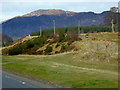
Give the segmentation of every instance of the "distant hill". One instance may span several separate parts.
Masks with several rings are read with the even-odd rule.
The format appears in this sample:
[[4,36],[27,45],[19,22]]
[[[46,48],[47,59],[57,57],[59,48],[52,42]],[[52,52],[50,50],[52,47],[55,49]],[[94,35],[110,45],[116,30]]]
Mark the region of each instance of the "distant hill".
[[9,44],[13,42],[12,38],[5,34],[0,34],[0,45],[4,45],[3,46],[7,44]]
[[62,27],[73,26],[77,26],[78,24],[78,20],[80,20],[80,25],[82,26],[86,26],[99,25],[104,24],[104,17],[105,17],[107,13],[106,11],[102,13],[98,14],[91,12],[79,12],[81,13],[75,12],[67,11],[51,9],[45,10],[40,9],[40,10],[35,11],[22,16],[16,17],[6,21],[2,23],[2,27],[3,33],[7,34],[8,35],[13,38],[17,38],[25,36],[33,32],[39,31],[41,25],[43,31],[43,29],[53,28],[53,20],[55,20],[56,27]]

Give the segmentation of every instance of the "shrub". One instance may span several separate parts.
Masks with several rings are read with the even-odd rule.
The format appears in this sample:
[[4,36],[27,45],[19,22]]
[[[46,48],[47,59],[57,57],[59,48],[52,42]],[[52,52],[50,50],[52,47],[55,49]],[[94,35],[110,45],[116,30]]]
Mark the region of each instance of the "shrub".
[[49,38],[51,36],[49,34],[45,37]]
[[64,32],[60,31],[62,32],[59,32],[59,35],[58,42],[61,42],[66,39],[65,38]]
[[71,38],[69,34],[66,34],[66,38],[65,36],[66,41],[67,41],[71,40]]
[[52,47],[48,46],[47,47],[45,51],[45,54],[50,54],[48,53],[52,52]]
[[54,38],[54,34],[52,32],[50,35],[50,38]]
[[56,43],[57,42],[59,38],[59,34],[57,33],[56,33],[53,38],[53,40],[54,38],[53,43]]
[[39,38],[35,38],[33,42],[34,42],[35,45],[40,45]]
[[40,37],[39,40],[40,44],[43,44],[41,45],[45,44],[46,39],[44,37]]
[[67,45],[63,44],[62,43],[61,50],[61,51],[65,51],[67,49]]
[[76,41],[78,40],[78,36],[77,31],[73,30],[67,32],[71,39],[71,40]]
[[45,45],[46,39],[43,37],[38,37],[40,38],[36,38],[33,40],[33,44],[36,45],[41,45],[41,47],[44,43]]
[[30,40],[26,42],[26,48],[29,49],[33,47],[34,47],[34,45],[33,41]]
[[9,43],[4,43],[3,41],[2,46],[3,47],[9,46]]
[[22,51],[23,49],[21,45],[14,47],[8,50],[8,54],[11,55],[15,55],[22,54]]

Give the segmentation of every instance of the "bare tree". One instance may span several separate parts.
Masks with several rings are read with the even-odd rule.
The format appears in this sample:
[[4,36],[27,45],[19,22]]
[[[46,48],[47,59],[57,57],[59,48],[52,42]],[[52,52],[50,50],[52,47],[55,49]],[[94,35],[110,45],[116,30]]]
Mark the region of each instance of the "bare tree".
[[80,37],[80,21],[78,21],[78,40]]
[[110,11],[108,11],[105,17],[104,21],[105,25],[107,25],[111,26],[111,21],[113,26],[113,24],[116,25],[118,24],[117,19],[118,21],[118,15],[117,17],[118,12],[118,8],[116,7],[112,7],[111,6]]
[[112,26],[111,29],[112,27],[112,32],[114,32],[114,23],[113,18],[111,22]]
[[116,7],[112,7],[111,6],[110,11],[115,13],[118,12],[118,8]]

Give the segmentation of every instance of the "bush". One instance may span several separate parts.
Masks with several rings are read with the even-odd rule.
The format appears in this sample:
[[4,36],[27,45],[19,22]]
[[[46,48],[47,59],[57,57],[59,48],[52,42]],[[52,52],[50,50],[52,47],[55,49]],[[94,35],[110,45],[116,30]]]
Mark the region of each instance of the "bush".
[[59,32],[59,35],[58,42],[61,42],[66,39],[65,38],[64,32],[60,31],[62,32]]
[[71,39],[70,35],[68,34],[66,34],[66,38],[65,36],[66,41],[70,41]]
[[43,46],[41,45],[45,44],[46,39],[43,37],[38,37],[40,38],[35,38],[33,41],[32,40],[33,44],[37,46],[38,45]]
[[15,55],[22,54],[22,51],[23,49],[21,45],[14,47],[8,50],[8,54],[11,55]]
[[47,38],[51,37],[50,36],[49,33],[46,37]]
[[26,42],[26,48],[29,49],[33,47],[34,47],[34,45],[33,41],[30,40]]
[[62,43],[61,50],[61,51],[65,51],[67,49],[67,45],[63,44]]
[[41,45],[45,44],[46,39],[44,37],[40,37],[39,40],[39,41]]
[[59,34],[57,32],[53,37],[53,43],[54,43],[58,42],[59,36]]
[[11,45],[8,43],[4,43],[3,41],[2,46],[3,47],[5,47]]
[[39,38],[35,38],[34,41],[33,41],[36,46],[39,45],[40,45],[40,43]]
[[51,51],[52,53],[52,47],[48,46],[47,47],[45,51],[45,54],[50,54]]
[[76,41],[78,40],[78,35],[76,30],[70,30],[72,31],[68,31],[67,33],[71,39],[71,40]]

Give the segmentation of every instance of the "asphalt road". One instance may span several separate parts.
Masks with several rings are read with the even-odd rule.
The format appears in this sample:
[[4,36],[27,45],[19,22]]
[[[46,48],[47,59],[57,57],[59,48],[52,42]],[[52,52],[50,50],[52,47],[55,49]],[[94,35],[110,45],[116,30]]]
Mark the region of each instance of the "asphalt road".
[[54,86],[47,84],[42,81],[38,82],[40,81],[34,81],[36,80],[29,79],[25,77],[20,76],[10,73],[6,72],[2,72],[2,88],[56,88]]

